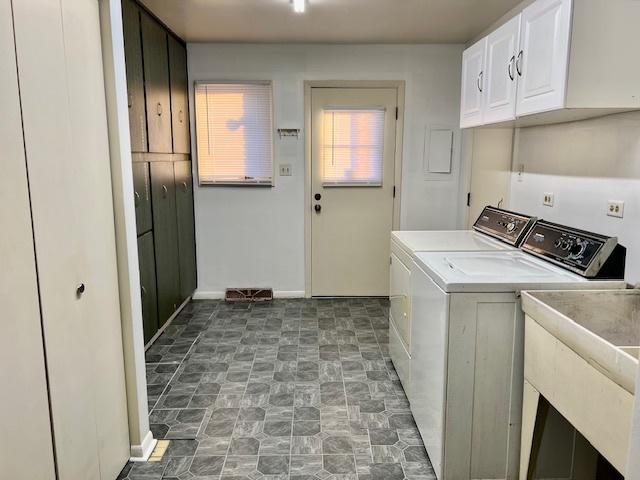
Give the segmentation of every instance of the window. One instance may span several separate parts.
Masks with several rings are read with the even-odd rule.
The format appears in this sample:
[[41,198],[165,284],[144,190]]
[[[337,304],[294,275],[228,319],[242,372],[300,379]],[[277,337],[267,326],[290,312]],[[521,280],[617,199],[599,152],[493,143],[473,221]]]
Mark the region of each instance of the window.
[[331,108],[323,110],[322,152],[323,178],[323,186],[382,186],[383,149],[385,110],[380,107],[370,107],[368,108]]
[[272,185],[273,177],[273,148],[272,93],[271,83],[197,83],[195,87],[195,105],[197,156],[199,184],[239,184]]

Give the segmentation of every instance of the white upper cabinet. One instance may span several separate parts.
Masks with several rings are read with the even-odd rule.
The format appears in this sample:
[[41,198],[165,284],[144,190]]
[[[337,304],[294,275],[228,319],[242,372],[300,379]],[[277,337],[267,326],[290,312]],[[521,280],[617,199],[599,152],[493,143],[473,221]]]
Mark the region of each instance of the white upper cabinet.
[[571,0],[538,0],[525,9],[521,15],[522,38],[520,43],[521,47],[517,60],[517,68],[519,76],[516,114],[519,116],[563,108],[565,104],[571,20]]
[[464,51],[462,63],[462,80],[461,103],[461,110],[460,123],[462,128],[480,125],[483,123],[482,111],[483,109],[484,70],[485,54],[487,42],[486,37],[469,48]]
[[484,123],[491,123],[511,120],[515,120],[516,110],[517,74],[516,65],[519,49],[520,27],[520,14],[490,34],[487,39],[486,58],[486,75],[484,95],[484,107],[483,119]]
[[463,52],[460,128],[499,123],[523,126],[571,121],[621,112],[640,109],[640,63],[632,60],[637,57],[637,47],[640,43],[640,0],[536,0],[513,18]]

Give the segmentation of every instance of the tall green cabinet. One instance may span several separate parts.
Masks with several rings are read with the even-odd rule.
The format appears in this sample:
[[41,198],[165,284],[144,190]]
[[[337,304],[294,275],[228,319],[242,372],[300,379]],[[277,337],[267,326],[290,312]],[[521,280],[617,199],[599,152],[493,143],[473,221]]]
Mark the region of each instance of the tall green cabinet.
[[197,285],[192,168],[190,148],[188,101],[187,58],[185,44],[134,0],[122,0],[123,23],[126,63],[136,221],[145,343],[149,344],[182,304],[192,295]]

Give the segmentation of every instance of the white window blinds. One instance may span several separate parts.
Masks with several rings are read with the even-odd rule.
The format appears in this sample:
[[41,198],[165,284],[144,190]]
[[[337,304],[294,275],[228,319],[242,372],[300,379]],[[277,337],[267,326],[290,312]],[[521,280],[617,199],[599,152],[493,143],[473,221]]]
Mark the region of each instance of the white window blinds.
[[382,181],[383,150],[385,109],[380,107],[358,108],[341,108],[324,109],[322,113],[323,117],[322,145],[323,185],[328,186],[382,186]]
[[272,184],[273,176],[273,150],[272,89],[270,84],[246,83],[197,83],[195,87],[196,133],[198,170],[200,184]]

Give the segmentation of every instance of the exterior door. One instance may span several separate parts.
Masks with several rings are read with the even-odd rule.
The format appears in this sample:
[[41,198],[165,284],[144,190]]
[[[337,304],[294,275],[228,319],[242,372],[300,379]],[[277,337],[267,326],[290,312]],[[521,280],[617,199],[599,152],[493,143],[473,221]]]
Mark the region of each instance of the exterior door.
[[484,123],[490,123],[511,120],[515,119],[515,112],[517,77],[516,62],[519,47],[520,14],[490,34],[487,41],[486,67],[487,75],[484,97],[485,102],[483,119]]
[[519,79],[516,112],[518,116],[563,108],[565,103],[565,97],[571,23],[571,0],[538,0],[522,12],[521,45],[522,57],[518,63],[521,78]]
[[390,233],[392,228],[394,193],[394,159],[396,147],[396,114],[398,91],[394,88],[311,88],[311,206],[311,293],[315,296],[389,296]]
[[485,54],[487,41],[486,37],[464,51],[462,62],[461,111],[460,124],[461,128],[471,127],[481,125],[483,121],[482,112],[482,105],[484,77],[484,70]]
[[[13,15],[27,166],[44,341],[46,354],[50,404],[58,477],[65,480],[113,480],[130,458],[114,227],[114,219],[99,17],[99,2],[95,0],[31,0],[13,2]],[[21,447],[29,449],[30,442]]]
[[0,116],[2,123],[0,130],[0,156],[2,164],[2,175],[0,179],[0,223],[2,230],[0,237],[0,301],[2,305],[0,347],[0,430],[3,442],[0,451],[0,477],[8,479],[26,479],[55,480],[55,473],[48,398],[40,312],[38,306],[38,290],[23,135],[12,20],[11,0],[0,0]]

